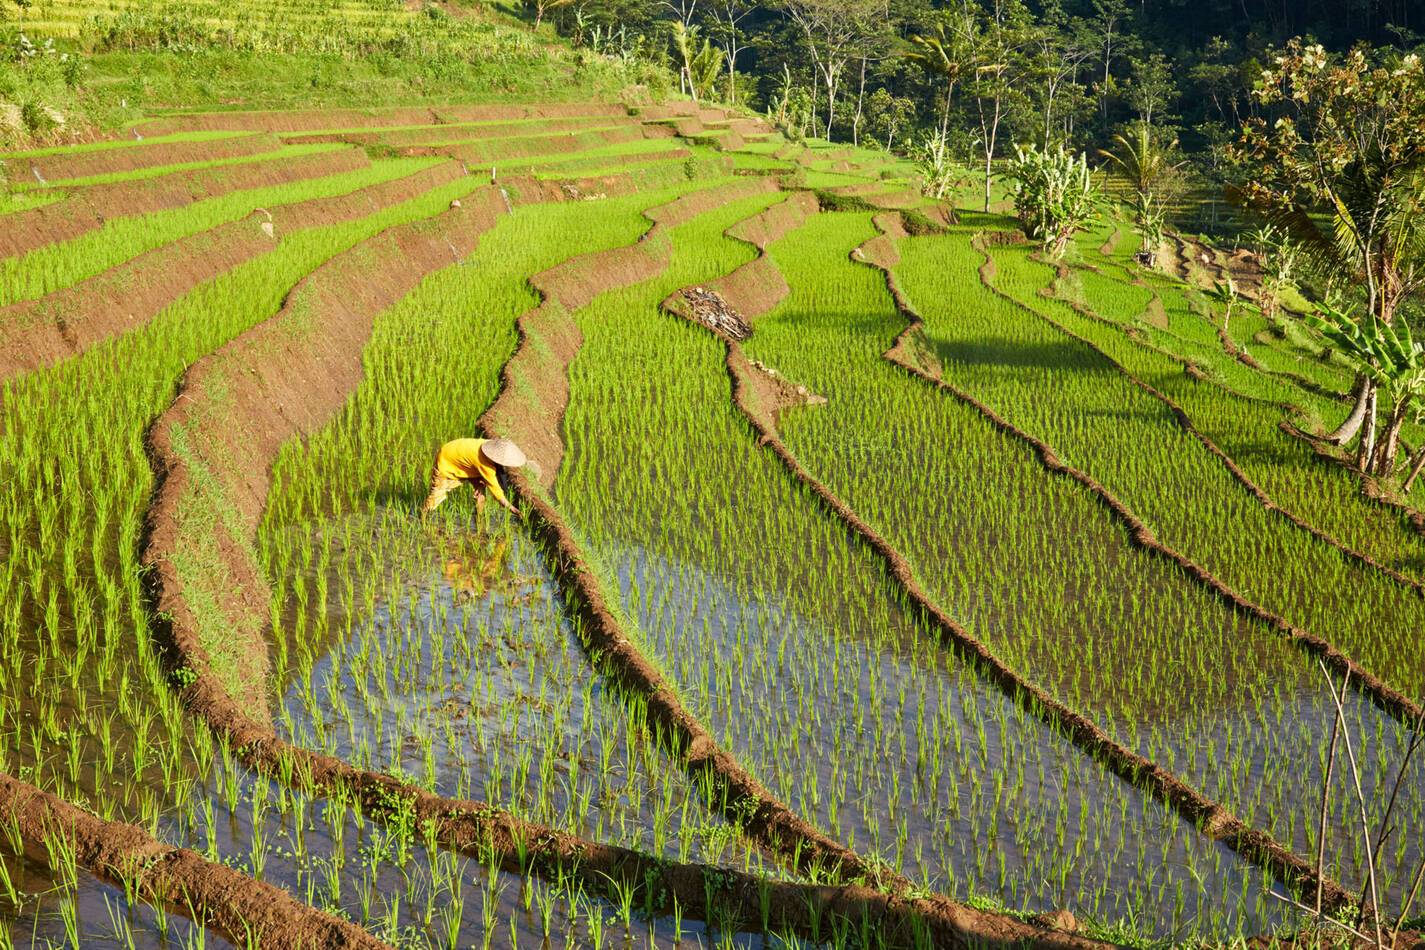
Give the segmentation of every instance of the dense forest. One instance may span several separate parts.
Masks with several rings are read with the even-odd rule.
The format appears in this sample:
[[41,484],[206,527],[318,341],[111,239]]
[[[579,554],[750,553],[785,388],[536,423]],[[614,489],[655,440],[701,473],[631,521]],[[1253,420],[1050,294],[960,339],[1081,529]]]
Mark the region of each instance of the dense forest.
[[1421,43],[1425,12],[1409,0],[921,0],[530,0],[539,17],[547,16],[578,44],[627,56],[667,56],[689,93],[767,110],[794,131],[842,140],[908,146],[926,130],[944,130],[952,154],[965,158],[994,142],[1066,143],[1078,147],[1106,146],[1127,123],[1142,122],[1164,130],[1201,162],[1214,167],[1253,104],[1246,93],[1272,51],[1294,36],[1307,36],[1338,52],[1360,42],[1411,48]]

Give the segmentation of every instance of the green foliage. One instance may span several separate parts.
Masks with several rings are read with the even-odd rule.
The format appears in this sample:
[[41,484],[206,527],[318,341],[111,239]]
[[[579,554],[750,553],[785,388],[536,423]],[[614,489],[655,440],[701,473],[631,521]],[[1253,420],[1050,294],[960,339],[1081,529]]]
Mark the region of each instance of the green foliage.
[[1139,195],[1133,206],[1133,231],[1140,238],[1141,244],[1140,259],[1148,266],[1155,265],[1158,251],[1166,238],[1166,213],[1161,199],[1150,193]]
[[708,99],[714,96],[722,70],[721,55],[709,38],[702,36],[697,27],[685,28],[680,20],[672,24],[673,43],[680,62],[680,72],[685,90],[695,101]]
[[1008,165],[1005,175],[1013,184],[1012,194],[1017,216],[1027,235],[1055,257],[1062,256],[1072,236],[1089,225],[1097,214],[1099,195],[1083,155],[1075,156],[1061,145],[1054,149],[1045,149],[1016,147],[1016,156]]
[[1262,270],[1262,305],[1269,317],[1279,309],[1282,295],[1295,288],[1295,276],[1301,252],[1296,244],[1284,230],[1269,223],[1265,223],[1245,235],[1245,242],[1256,254]]
[[72,117],[71,110],[83,72],[83,62],[77,54],[60,50],[51,38],[37,44],[27,33],[0,25],[0,147],[13,147],[22,143],[51,141],[68,126]]
[[1127,132],[1120,132],[1113,137],[1114,147],[1110,150],[1100,150],[1099,154],[1129,186],[1138,202],[1151,202],[1155,196],[1160,199],[1176,191],[1176,177],[1182,166],[1181,162],[1173,163],[1171,156],[1178,144],[1175,138],[1164,145],[1161,133],[1155,133],[1154,127],[1145,120],[1133,124]]
[[1322,47],[1294,40],[1259,77],[1253,91],[1256,102],[1276,116],[1246,121],[1233,155],[1243,166],[1242,183],[1233,191],[1238,200],[1263,214],[1289,236],[1320,273],[1364,282],[1369,312],[1390,323],[1401,301],[1425,285],[1425,122],[1425,70],[1419,57],[1374,53],[1358,46],[1343,57],[1332,57]]
[[912,153],[924,182],[923,191],[929,197],[940,200],[950,197],[968,181],[968,174],[962,166],[952,160],[946,137],[938,133],[925,132]]
[[1316,312],[1305,316],[1305,321],[1322,336],[1353,369],[1371,379],[1396,407],[1403,402],[1417,404],[1425,395],[1425,345],[1415,340],[1408,320],[1388,324],[1373,315],[1358,316],[1320,303]]

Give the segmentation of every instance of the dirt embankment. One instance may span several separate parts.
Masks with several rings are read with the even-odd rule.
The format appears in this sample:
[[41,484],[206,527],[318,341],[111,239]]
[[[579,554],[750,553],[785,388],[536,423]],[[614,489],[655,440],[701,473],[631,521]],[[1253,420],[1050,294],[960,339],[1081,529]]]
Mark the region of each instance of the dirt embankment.
[[267,720],[268,661],[263,631],[271,596],[254,556],[253,541],[268,491],[270,465],[283,442],[316,429],[339,410],[361,376],[360,356],[376,316],[413,289],[426,273],[463,260],[504,207],[493,189],[482,189],[435,219],[394,227],[329,260],[297,285],[278,314],[189,367],[174,403],[154,425],[149,438],[160,485],[151,512],[151,531],[144,560],[155,569],[159,585],[158,610],[171,616],[175,637],[197,673],[212,675],[215,665],[247,716],[262,723]]
[[[470,854],[498,854],[503,870],[582,882],[592,893],[605,893],[611,884],[637,893],[637,903],[662,916],[676,909],[688,918],[805,935],[825,931],[832,916],[876,927],[888,947],[963,946],[984,941],[1075,948],[1099,944],[939,900],[906,899],[861,886],[834,887],[770,881],[729,869],[683,864],[566,835],[477,802],[446,799],[389,776],[354,768],[339,759],[297,747],[280,738],[245,698],[231,695],[213,665],[177,564],[214,526],[185,516],[184,507],[199,478],[221,479],[249,541],[261,511],[271,460],[287,437],[310,430],[339,407],[359,378],[361,349],[378,309],[448,257],[450,240],[464,247],[480,226],[463,215],[494,215],[499,207],[492,189],[485,204],[420,225],[393,229],[310,276],[278,317],[244,335],[191,370],[175,403],[150,432],[150,451],[158,477],[144,554],[151,576],[155,624],[177,663],[191,672],[179,689],[186,706],[233,746],[247,766],[313,794],[348,794],[370,815],[428,827],[441,845]],[[522,494],[536,504],[536,530],[555,531],[563,553],[561,579],[601,598],[581,564],[577,546],[534,486],[521,482]],[[234,557],[234,538],[221,561],[206,566],[213,584],[247,586],[243,607],[266,617],[267,607]],[[571,265],[556,281],[565,300],[576,304],[601,290],[598,265]],[[749,188],[741,182],[733,192],[694,195],[649,214],[668,227]],[[632,255],[659,255],[652,245],[623,252],[628,259],[601,258],[631,281],[646,271]],[[267,649],[260,630],[248,623],[224,632],[255,652]],[[601,600],[579,603],[611,623],[599,633],[623,640]],[[347,275],[353,267],[374,287],[353,300]],[[507,367],[506,393],[521,385]],[[527,336],[516,361],[533,353]]]
[[211,862],[191,850],[175,848],[158,841],[137,826],[102,819],[44,791],[0,772],[0,819],[16,829],[29,857],[43,864],[51,860],[46,842],[59,838],[68,843],[80,868],[150,904],[159,905],[220,932],[235,943],[249,940],[270,948],[385,948],[389,946],[355,925],[301,903],[281,888],[258,881],[222,864]]
[[[543,201],[590,200],[629,195],[682,183],[688,180],[731,175],[731,163],[726,156],[693,158],[682,150],[674,150],[619,162],[621,171],[602,175],[581,174],[575,169],[563,170],[556,166],[547,170],[546,177],[529,174],[499,175],[498,181],[516,205]],[[504,164],[505,169],[521,169],[521,162]]]
[[[1343,542],[1280,505],[1238,465],[1232,457],[1196,426],[1186,411],[1168,395],[1135,375],[1096,344],[1048,317],[1043,317],[1062,332],[1096,353],[1111,365],[1133,385],[1159,401],[1168,409],[1179,427],[1207,449],[1254,498],[1257,502],[1275,515],[1285,519],[1295,527],[1332,546],[1360,565],[1383,574],[1425,598],[1425,585]],[[1101,316],[1083,303],[1060,297],[1062,301],[1084,316],[1116,330],[1122,330],[1121,326]],[[1221,327],[1218,327],[1224,346],[1231,355],[1236,349]],[[1260,369],[1259,365],[1242,351],[1238,350],[1244,364]],[[1068,266],[1061,263],[1057,265],[1060,281],[1068,274]],[[1412,718],[1419,719],[1419,708],[1413,704]],[[1046,296],[1054,296],[1051,288],[1040,292]],[[991,285],[990,290],[1001,293]],[[1012,302],[1012,298],[999,294]]]
[[[1314,894],[1318,881],[1315,869],[1269,835],[1246,824],[1223,805],[1197,791],[1170,772],[1122,745],[1087,717],[1065,706],[1041,687],[1019,675],[936,604],[915,579],[908,561],[848,506],[814,478],[778,443],[779,455],[886,560],[893,575],[957,651],[971,660],[1011,698],[1053,727],[1061,730],[1084,752],[1103,762],[1114,774],[1153,795],[1214,840],[1219,840],[1247,859],[1267,869],[1298,892]],[[1017,427],[965,391],[898,357],[905,336],[919,331],[923,321],[910,306],[889,268],[881,268],[895,303],[908,325],[885,356],[889,361],[976,410],[997,429],[1033,447],[1045,468],[1083,484],[1127,525],[1135,543],[1164,556],[1203,579],[1203,570],[1158,542],[1149,529],[1110,492],[1085,473],[1063,463],[1051,447]],[[1321,880],[1326,905],[1334,909],[1347,906],[1355,897],[1332,880]],[[872,256],[863,251],[852,258],[869,263]]]
[[501,163],[498,172],[500,177],[541,174],[556,177],[561,180],[577,178],[579,174],[607,169],[615,165],[622,171],[642,171],[644,166],[663,163],[675,164],[682,171],[685,167],[685,161],[694,155],[689,148],[675,147],[646,152],[610,157],[580,158],[547,162],[541,159],[505,161]]
[[[852,915],[867,914],[893,947],[928,937],[933,947],[999,943],[1033,946],[1087,946],[1093,942],[1001,915],[979,912],[942,898],[911,898],[911,883],[821,834],[760,786],[680,704],[671,685],[628,639],[573,534],[544,493],[558,465],[550,463],[542,486],[521,472],[515,474],[516,488],[532,513],[531,526],[550,557],[570,603],[578,614],[587,650],[596,655],[622,686],[646,697],[650,716],[684,749],[685,765],[693,775],[706,774],[721,789],[745,835],[786,858],[801,871],[857,882],[837,888],[756,883],[767,896],[761,914],[801,935],[823,910],[808,914],[808,908],[839,906]],[[500,396],[482,420],[484,430],[536,445],[559,441],[558,424],[568,400],[567,370],[581,342],[565,307],[581,306],[598,293],[642,277],[624,268],[610,284],[590,282],[588,264],[572,262],[561,277],[551,278],[548,271],[537,279],[547,300],[520,319],[520,345],[505,370]],[[646,212],[656,223],[640,244],[664,241],[659,227],[672,227],[719,203],[753,191],[744,185],[710,190]],[[689,869],[665,864],[660,878],[693,917],[712,909],[694,892],[685,896],[683,877]],[[545,448],[541,460],[563,457],[561,444]],[[751,878],[736,883],[744,908]],[[663,267],[652,255],[649,266]]]
[[338,196],[279,206],[151,250],[82,282],[35,300],[22,302],[0,309],[0,383],[20,373],[36,370],[79,353],[108,338],[142,327],[169,305],[203,283],[276,247],[276,242],[293,231],[357,219],[408,200],[464,174],[457,162],[445,162],[414,174]]
[[569,103],[536,105],[483,105],[389,108],[372,110],[354,109],[327,109],[193,113],[150,120],[136,125],[134,130],[146,137],[194,131],[266,131],[280,133],[411,126],[593,115],[622,116],[628,111],[620,105],[596,103]]
[[759,256],[728,274],[700,286],[684,288],[663,301],[662,309],[705,327],[724,339],[729,349],[729,368],[741,374],[747,398],[743,410],[752,411],[763,424],[775,427],[778,414],[787,409],[825,403],[825,398],[779,374],[776,370],[744,357],[738,344],[752,333],[752,323],[782,302],[791,291],[766,247],[803,223],[807,217],[820,211],[816,195],[800,190],[779,203],[726,229],[725,235],[757,247]]
[[464,123],[378,130],[344,130],[291,134],[285,137],[287,142],[293,144],[331,142],[344,142],[366,146],[377,145],[396,147],[444,142],[465,141],[578,131],[611,125],[614,120],[604,116],[586,116],[545,120],[536,124],[525,121],[516,121],[474,124]]
[[5,228],[0,229],[0,256],[18,255],[54,242],[68,240],[98,228],[109,218],[170,209],[237,190],[267,187],[353,171],[370,165],[366,155],[359,149],[353,148],[291,158],[283,157],[228,166],[179,172],[137,181],[98,185],[75,190],[69,197],[49,205],[8,215]]
[[30,173],[45,182],[135,171],[169,165],[220,160],[276,152],[284,144],[275,136],[259,133],[207,141],[128,145],[98,150],[42,156],[21,160],[30,169]]
[[401,149],[402,154],[410,156],[446,156],[474,165],[489,164],[533,156],[575,153],[603,146],[638,141],[648,137],[643,126],[633,123],[624,123],[603,130],[549,135],[531,135],[464,142],[448,145],[412,146]]

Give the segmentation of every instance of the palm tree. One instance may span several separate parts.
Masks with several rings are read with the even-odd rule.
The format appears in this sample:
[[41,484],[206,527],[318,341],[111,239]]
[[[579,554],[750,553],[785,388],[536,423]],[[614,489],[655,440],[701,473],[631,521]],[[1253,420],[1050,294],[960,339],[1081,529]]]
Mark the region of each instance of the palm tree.
[[1165,147],[1155,139],[1152,126],[1145,122],[1138,122],[1128,134],[1121,133],[1113,137],[1117,147],[1112,151],[1100,150],[1099,155],[1114,167],[1116,174],[1127,182],[1133,192],[1135,230],[1144,237],[1146,264],[1153,266],[1164,229],[1163,191],[1170,179],[1183,164],[1171,162],[1171,154],[1178,144],[1175,138]]
[[1115,167],[1116,174],[1125,180],[1133,190],[1139,206],[1150,203],[1170,178],[1183,164],[1171,162],[1171,154],[1178,144],[1175,138],[1165,146],[1154,136],[1153,127],[1144,121],[1134,125],[1129,133],[1115,135],[1113,140],[1116,146],[1113,150],[1100,150],[1099,155]]
[[940,135],[942,139],[948,137],[948,127],[954,91],[965,70],[967,62],[962,50],[961,34],[953,30],[947,31],[945,24],[939,23],[933,35],[918,34],[910,38],[914,48],[905,54],[905,58],[918,63],[931,73],[943,77],[946,83],[946,92],[942,110]]

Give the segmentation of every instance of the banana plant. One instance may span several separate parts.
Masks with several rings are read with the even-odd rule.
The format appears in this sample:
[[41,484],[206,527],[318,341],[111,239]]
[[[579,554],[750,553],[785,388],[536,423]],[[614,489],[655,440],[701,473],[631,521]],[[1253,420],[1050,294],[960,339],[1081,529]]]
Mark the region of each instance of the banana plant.
[[[1361,448],[1361,470],[1384,477],[1394,472],[1401,428],[1410,416],[1425,411],[1425,345],[1415,340],[1408,321],[1402,319],[1389,324],[1372,313],[1360,318],[1326,304],[1318,304],[1317,312],[1304,318],[1359,374],[1374,384],[1374,398],[1384,397],[1390,408],[1385,434],[1378,444],[1372,444],[1373,426],[1366,427],[1368,438]],[[1372,417],[1377,409],[1373,404],[1367,412]]]

